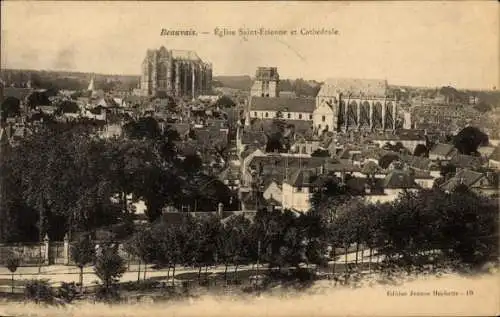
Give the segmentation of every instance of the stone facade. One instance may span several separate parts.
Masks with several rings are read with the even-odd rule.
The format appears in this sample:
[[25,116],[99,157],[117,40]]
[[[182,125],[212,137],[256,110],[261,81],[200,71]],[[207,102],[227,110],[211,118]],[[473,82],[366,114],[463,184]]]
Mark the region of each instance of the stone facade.
[[259,67],[256,72],[255,79],[251,89],[251,96],[260,97],[279,97],[279,91],[278,87],[279,81],[279,75],[276,67]]
[[211,90],[212,74],[212,65],[201,60],[196,53],[192,51],[172,50],[167,50],[164,46],[157,50],[148,50],[145,58],[142,64],[141,81],[141,95],[148,96],[154,95],[161,90],[172,96],[183,97],[188,96],[194,98],[200,95],[208,94]]

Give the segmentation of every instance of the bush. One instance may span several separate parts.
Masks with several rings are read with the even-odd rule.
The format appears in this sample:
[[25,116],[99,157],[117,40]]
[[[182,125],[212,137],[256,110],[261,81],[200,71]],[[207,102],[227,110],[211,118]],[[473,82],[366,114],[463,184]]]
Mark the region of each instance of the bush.
[[74,281],[70,283],[62,282],[62,283],[58,290],[58,297],[68,303],[72,302],[76,297],[78,292],[77,286]]
[[37,303],[46,303],[50,304],[54,302],[55,297],[52,289],[48,281],[49,280],[31,280],[26,284],[25,289],[25,299],[29,301],[33,301]]
[[114,284],[107,287],[104,285],[99,285],[96,292],[95,296],[97,301],[107,302],[109,303],[118,301],[120,298],[119,291],[117,285]]

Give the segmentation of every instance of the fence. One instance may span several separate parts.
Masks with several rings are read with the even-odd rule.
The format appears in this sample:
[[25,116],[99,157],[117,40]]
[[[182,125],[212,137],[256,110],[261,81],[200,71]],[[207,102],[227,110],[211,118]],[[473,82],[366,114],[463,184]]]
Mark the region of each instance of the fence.
[[[18,243],[14,244],[0,244],[0,265],[4,264],[5,259],[13,255],[20,259],[20,266],[60,265],[75,265],[70,256],[70,242],[67,238],[63,241],[50,241],[47,237],[42,243],[26,243],[22,244]],[[118,247],[118,251],[120,256],[127,261],[128,266],[139,263],[140,261],[138,257],[134,256],[127,252],[121,243]],[[96,246],[100,243],[96,242]]]

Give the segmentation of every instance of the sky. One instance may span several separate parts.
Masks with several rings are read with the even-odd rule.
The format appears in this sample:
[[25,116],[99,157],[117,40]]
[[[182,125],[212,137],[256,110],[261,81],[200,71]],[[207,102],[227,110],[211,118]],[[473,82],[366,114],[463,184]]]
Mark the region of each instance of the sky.
[[[317,2],[313,3],[247,2],[146,2],[26,2],[2,1],[1,42],[1,67],[8,68],[66,70],[112,74],[139,74],[146,50],[164,46],[168,49],[194,50],[204,60],[212,63],[214,75],[254,75],[258,66],[277,66],[281,78],[302,78],[322,81],[332,77],[367,78],[387,79],[391,84],[423,86],[437,86],[450,85],[458,88],[487,89],[499,86],[499,3],[495,1],[451,2]],[[213,29],[261,28],[287,30],[289,34],[278,36],[216,36]],[[160,36],[162,28],[174,30],[192,29],[198,32],[197,36]],[[337,35],[300,35],[300,29],[338,29]],[[298,36],[290,34],[291,30],[299,30]]]

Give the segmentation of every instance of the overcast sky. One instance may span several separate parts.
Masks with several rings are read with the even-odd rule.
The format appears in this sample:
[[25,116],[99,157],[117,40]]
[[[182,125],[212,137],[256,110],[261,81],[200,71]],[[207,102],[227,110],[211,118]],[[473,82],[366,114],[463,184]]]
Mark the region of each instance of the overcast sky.
[[[147,48],[157,48],[162,45],[169,49],[195,50],[202,59],[212,62],[215,75],[254,75],[257,66],[278,66],[281,78],[300,78],[322,80],[331,77],[384,78],[393,84],[405,84],[427,86],[451,85],[462,88],[491,88],[499,85],[499,5],[497,1],[479,2],[422,2],[310,3],[271,3],[235,2],[163,3],[111,2],[107,3],[59,2],[2,2],[1,67],[18,68],[68,70],[116,74],[138,74]],[[246,41],[240,37],[216,37],[212,33],[216,27],[234,29],[263,27],[273,29],[334,28],[340,31],[338,35],[309,36],[249,37]],[[161,28],[176,29],[193,29],[199,32],[211,32],[193,37],[161,37]]]

